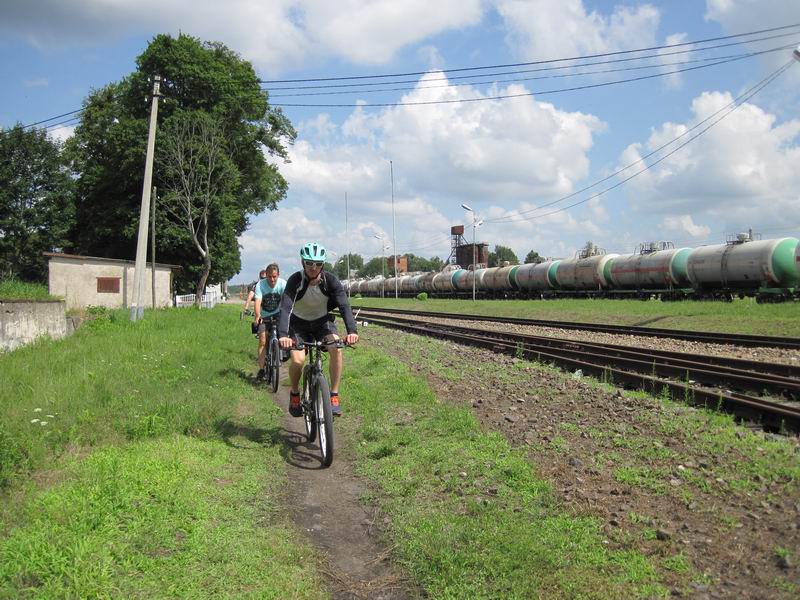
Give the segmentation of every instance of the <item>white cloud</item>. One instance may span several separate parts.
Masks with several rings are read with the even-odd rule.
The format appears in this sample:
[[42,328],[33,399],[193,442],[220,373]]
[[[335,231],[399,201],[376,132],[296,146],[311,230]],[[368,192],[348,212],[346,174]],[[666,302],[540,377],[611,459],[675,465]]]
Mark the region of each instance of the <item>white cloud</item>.
[[711,233],[711,228],[708,226],[695,224],[691,215],[681,215],[677,216],[666,216],[663,221],[665,227],[669,230],[674,231],[688,235],[699,240],[705,240]]
[[[627,184],[633,205],[641,213],[666,213],[676,219],[689,215],[725,224],[732,229],[756,223],[782,223],[786,215],[795,213],[799,201],[800,175],[795,165],[800,164],[800,120],[796,119],[778,124],[776,117],[754,104],[746,103],[704,134],[656,166]],[[628,164],[639,159],[641,155],[660,146],[726,106],[732,101],[731,93],[705,92],[694,99],[691,106],[693,117],[686,123],[666,123],[654,130],[646,143],[630,145],[620,158],[620,164]]]
[[660,21],[660,11],[648,3],[634,7],[622,5],[615,6],[611,14],[606,16],[595,11],[587,13],[582,0],[495,0],[497,10],[503,18],[509,31],[507,41],[521,58],[537,60],[587,55],[655,45],[657,29]]
[[29,79],[23,80],[23,87],[27,88],[40,87],[46,87],[49,83],[47,78],[40,77],[42,78]]
[[49,130],[48,135],[52,138],[57,140],[63,143],[68,139],[73,136],[76,126],[72,125],[73,126],[59,126]]
[[[800,2],[789,0],[706,0],[706,20],[719,22],[726,34],[735,34],[800,23]],[[800,83],[800,69],[791,68],[778,84],[796,99],[796,91]],[[789,59],[791,51],[766,54],[760,58],[770,71],[777,68]],[[776,46],[782,43],[791,44],[797,37],[793,35],[773,41]],[[761,44],[753,44],[753,49],[764,49],[763,41]],[[775,35],[786,32],[777,31],[770,35]]]
[[[349,191],[350,224],[367,221],[391,222],[391,205],[389,159],[393,160],[395,180],[395,217],[401,226],[397,232],[398,250],[441,256],[449,252],[449,227],[455,223],[449,218],[461,203],[471,204],[482,217],[503,215],[519,206],[530,208],[574,190],[576,182],[588,175],[588,154],[595,134],[604,130],[604,124],[593,115],[559,110],[554,105],[528,97],[504,101],[487,101],[432,105],[424,107],[400,106],[378,110],[355,108],[339,129],[322,140],[302,138],[290,149],[291,163],[278,166],[290,185],[292,197],[325,211],[340,231],[344,192]],[[601,201],[591,201],[588,206],[592,220],[579,223],[565,211],[531,223],[515,224],[511,228],[487,224],[479,234],[528,253],[531,236],[546,227],[546,237],[556,246],[559,230],[588,231],[594,236],[600,231],[595,223],[608,219]],[[442,72],[432,72],[421,78],[416,89],[401,99],[405,102],[482,99],[485,95],[470,86],[426,88],[430,85],[442,86]],[[528,92],[524,87],[516,85],[491,90],[488,95]]]
[[361,64],[380,64],[392,59],[401,48],[421,41],[441,32],[477,24],[483,16],[482,0],[441,0],[432,3],[427,0],[374,0],[368,3],[358,0],[325,1],[321,0],[188,0],[165,2],[158,0],[140,0],[136,2],[88,0],[78,3],[65,3],[60,0],[42,0],[35,3],[16,1],[6,3],[0,29],[22,36],[38,47],[78,43],[88,46],[110,39],[138,33],[149,33],[156,22],[161,30],[181,31],[205,39],[222,41],[261,68],[274,73],[327,57],[340,57]]

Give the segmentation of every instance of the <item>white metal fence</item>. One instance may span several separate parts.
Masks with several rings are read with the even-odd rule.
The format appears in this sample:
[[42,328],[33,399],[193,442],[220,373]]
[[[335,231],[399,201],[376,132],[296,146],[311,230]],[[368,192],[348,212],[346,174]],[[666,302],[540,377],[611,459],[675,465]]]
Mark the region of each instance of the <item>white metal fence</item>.
[[[184,307],[193,306],[195,302],[196,296],[195,294],[190,294],[186,295],[175,295],[175,307]],[[210,294],[204,294],[201,298],[200,306],[203,308],[213,308],[219,301],[219,297],[215,292]]]

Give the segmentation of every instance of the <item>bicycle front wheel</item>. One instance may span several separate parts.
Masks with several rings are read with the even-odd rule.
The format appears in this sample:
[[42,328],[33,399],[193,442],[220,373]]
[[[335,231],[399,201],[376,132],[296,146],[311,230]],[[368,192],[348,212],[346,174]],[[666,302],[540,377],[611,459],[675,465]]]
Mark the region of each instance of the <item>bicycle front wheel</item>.
[[269,373],[268,379],[271,385],[272,392],[276,393],[278,389],[280,369],[280,356],[281,350],[277,338],[272,338],[269,351],[269,361],[268,365]]
[[316,415],[313,406],[313,400],[311,395],[310,382],[311,373],[307,365],[303,373],[303,380],[301,401],[303,408],[303,414],[307,440],[310,444],[315,441],[317,434],[317,424]]
[[331,465],[333,460],[333,418],[330,400],[329,384],[324,376],[320,376],[314,391],[314,408],[318,430],[319,447],[323,466],[327,467]]

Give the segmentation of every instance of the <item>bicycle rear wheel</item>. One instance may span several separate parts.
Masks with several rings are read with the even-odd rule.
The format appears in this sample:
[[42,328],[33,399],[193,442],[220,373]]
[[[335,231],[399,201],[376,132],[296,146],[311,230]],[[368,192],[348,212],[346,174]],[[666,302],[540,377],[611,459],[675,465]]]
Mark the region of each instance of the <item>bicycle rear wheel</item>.
[[320,376],[317,381],[316,389],[314,391],[314,409],[319,436],[318,436],[320,452],[323,466],[327,467],[331,465],[333,460],[333,418],[330,400],[330,394],[328,381],[324,376]]
[[271,384],[271,388],[273,393],[277,392],[279,383],[280,365],[280,347],[277,338],[272,338],[270,344],[268,370],[269,371],[268,380]]
[[317,436],[317,422],[312,400],[309,380],[311,375],[308,365],[304,369],[303,373],[301,402],[303,409],[303,414],[306,431],[306,436],[309,443],[314,442]]

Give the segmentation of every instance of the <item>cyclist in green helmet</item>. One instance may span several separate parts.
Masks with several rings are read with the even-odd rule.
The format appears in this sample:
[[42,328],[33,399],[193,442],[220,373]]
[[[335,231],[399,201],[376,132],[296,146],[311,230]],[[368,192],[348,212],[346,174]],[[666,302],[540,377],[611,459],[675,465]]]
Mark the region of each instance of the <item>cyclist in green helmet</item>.
[[[346,345],[355,344],[358,340],[357,328],[347,296],[341,283],[332,273],[323,269],[327,256],[326,248],[317,242],[309,242],[299,250],[303,269],[288,277],[282,298],[278,331],[279,341],[282,348],[289,349],[303,340],[331,341],[340,339],[334,321],[334,315],[330,314],[332,310],[338,308],[343,319],[347,333],[344,339]],[[289,413],[297,418],[301,415],[299,384],[306,351],[294,349],[291,353],[289,375],[291,387]],[[332,411],[336,416],[341,414],[339,391],[343,359],[341,350],[331,345],[329,367]]]

